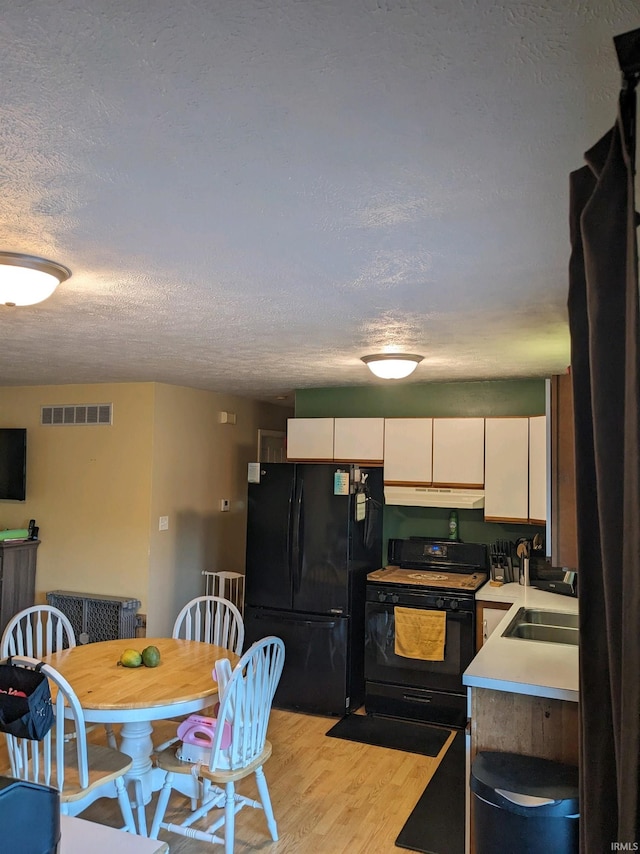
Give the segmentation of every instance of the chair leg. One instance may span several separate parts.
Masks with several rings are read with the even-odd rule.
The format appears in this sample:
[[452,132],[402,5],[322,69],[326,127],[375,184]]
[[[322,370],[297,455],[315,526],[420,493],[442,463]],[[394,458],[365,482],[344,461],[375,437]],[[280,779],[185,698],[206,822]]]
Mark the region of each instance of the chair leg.
[[125,786],[123,777],[119,777],[115,781],[117,796],[125,826],[128,832],[136,835],[136,828],[131,805],[129,797]]
[[235,789],[233,781],[225,784],[225,817],[224,832],[225,854],[233,854],[234,846],[235,822]]
[[151,827],[149,837],[153,839],[157,839],[161,823],[163,820],[171,793],[172,787],[173,773],[168,772],[163,785],[159,793],[158,800]]
[[146,814],[145,810],[144,795],[142,786],[142,782],[137,778],[134,783],[137,808],[138,818],[138,831],[140,835],[147,836]]
[[256,782],[268,828],[274,841],[278,841],[277,826],[274,816],[266,779],[264,774],[263,767],[258,767],[255,772]]
[[108,746],[113,749],[117,750],[118,748],[116,739],[115,734],[113,728],[111,724],[105,724],[105,729]]

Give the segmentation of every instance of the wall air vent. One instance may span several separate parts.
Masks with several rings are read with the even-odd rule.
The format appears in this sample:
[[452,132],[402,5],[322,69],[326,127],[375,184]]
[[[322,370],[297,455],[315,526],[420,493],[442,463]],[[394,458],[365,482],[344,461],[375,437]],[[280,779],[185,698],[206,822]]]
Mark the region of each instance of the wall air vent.
[[94,425],[112,425],[112,403],[104,404],[61,405],[47,406],[41,407],[41,424],[47,426]]

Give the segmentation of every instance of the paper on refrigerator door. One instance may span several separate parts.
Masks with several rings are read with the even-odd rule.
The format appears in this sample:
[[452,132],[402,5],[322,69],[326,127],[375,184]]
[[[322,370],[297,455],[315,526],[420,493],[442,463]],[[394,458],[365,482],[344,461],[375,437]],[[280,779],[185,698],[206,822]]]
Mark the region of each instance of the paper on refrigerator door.
[[349,495],[349,473],[339,470],[334,473],[334,495]]

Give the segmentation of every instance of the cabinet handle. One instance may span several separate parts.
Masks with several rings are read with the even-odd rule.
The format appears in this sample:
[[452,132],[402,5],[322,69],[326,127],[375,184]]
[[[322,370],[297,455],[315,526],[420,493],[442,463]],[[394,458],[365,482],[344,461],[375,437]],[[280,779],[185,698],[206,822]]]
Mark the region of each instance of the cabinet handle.
[[483,620],[483,641],[486,641],[488,637],[487,630],[487,620],[485,617]]

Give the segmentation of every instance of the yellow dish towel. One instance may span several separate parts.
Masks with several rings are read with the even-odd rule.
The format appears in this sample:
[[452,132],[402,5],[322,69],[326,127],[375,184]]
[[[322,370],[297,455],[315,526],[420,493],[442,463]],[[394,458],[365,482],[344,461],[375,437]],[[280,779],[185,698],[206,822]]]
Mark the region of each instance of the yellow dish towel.
[[446,611],[430,611],[411,608],[395,607],[394,611],[395,623],[395,654],[404,657],[429,661],[443,661],[445,654],[445,635]]

